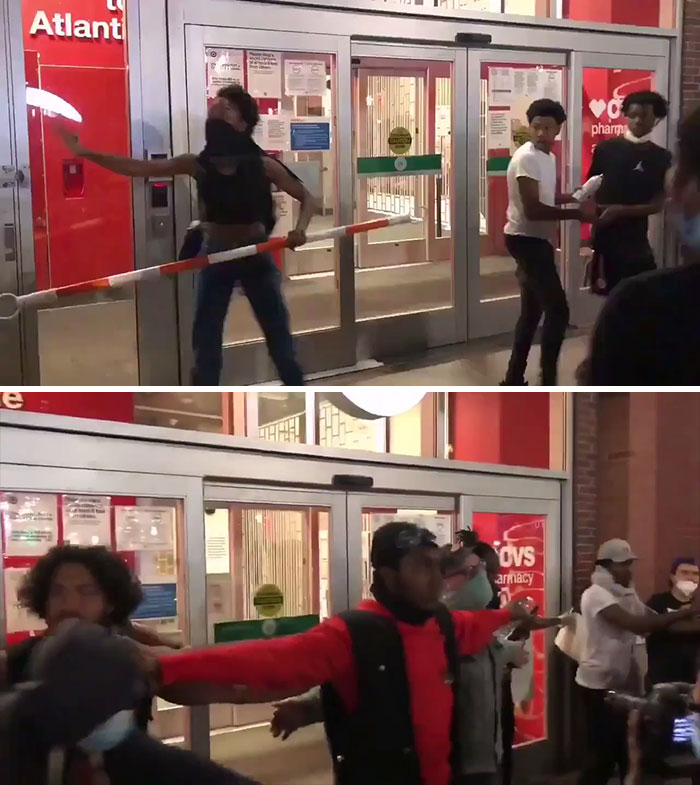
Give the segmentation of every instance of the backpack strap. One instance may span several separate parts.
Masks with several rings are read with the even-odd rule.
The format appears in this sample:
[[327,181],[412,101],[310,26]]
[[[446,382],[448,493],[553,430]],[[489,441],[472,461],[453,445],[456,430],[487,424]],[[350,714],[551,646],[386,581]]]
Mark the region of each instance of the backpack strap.
[[460,703],[460,661],[459,652],[452,613],[446,606],[441,604],[436,611],[435,618],[444,638],[445,652],[452,685],[453,697],[453,703],[451,727],[451,748],[450,761],[453,779],[457,779],[461,771],[461,756],[459,727],[461,718]]

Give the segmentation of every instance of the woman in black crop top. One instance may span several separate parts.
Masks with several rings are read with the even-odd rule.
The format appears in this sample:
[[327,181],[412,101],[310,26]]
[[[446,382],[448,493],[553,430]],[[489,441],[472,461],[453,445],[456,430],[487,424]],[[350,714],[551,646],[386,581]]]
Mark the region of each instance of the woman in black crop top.
[[[281,163],[263,153],[251,137],[259,119],[257,103],[243,88],[233,84],[219,91],[217,101],[210,107],[207,123],[207,144],[201,155],[187,154],[168,159],[142,160],[100,153],[86,149],[75,135],[65,130],[60,133],[72,153],[116,173],[133,178],[188,175],[197,181],[200,206],[201,238],[189,236],[186,240],[187,254],[216,252],[259,242],[268,237],[275,224],[271,186],[284,191],[302,204],[296,226],[288,235],[288,246],[293,249],[306,243],[306,231],[316,208],[315,200],[303,183]],[[190,381],[195,385],[219,385],[222,364],[223,327],[234,288],[240,282],[264,334],[270,355],[284,385],[303,386],[303,375],[296,359],[288,312],[281,290],[281,275],[270,255],[259,256],[213,265],[200,272],[193,330],[194,365]]]

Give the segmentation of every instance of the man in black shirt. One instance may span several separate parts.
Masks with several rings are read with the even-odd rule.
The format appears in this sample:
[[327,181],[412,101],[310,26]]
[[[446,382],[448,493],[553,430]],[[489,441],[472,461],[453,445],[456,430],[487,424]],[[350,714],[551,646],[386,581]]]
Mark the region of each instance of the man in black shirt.
[[628,121],[628,130],[623,137],[604,141],[596,146],[589,177],[603,175],[602,184],[595,197],[602,212],[593,232],[594,257],[592,275],[592,290],[598,294],[606,295],[622,280],[656,268],[654,257],[648,238],[648,217],[663,211],[665,178],[671,164],[671,153],[650,140],[654,127],[667,116],[667,102],[660,94],[653,92],[636,92],[624,99],[622,110]]
[[[648,678],[649,686],[661,683],[676,682],[694,683],[698,670],[698,656],[700,652],[700,625],[695,619],[674,625],[662,632],[653,633],[648,639],[647,644],[649,664]],[[663,614],[690,607],[700,583],[700,570],[694,558],[683,557],[675,560],[672,566],[669,591],[654,595],[646,605],[657,613]]]
[[696,107],[679,124],[676,168],[668,180],[669,201],[667,211],[676,228],[686,265],[680,267],[647,273],[622,283],[612,294],[601,313],[592,338],[590,357],[585,374],[580,379],[583,383],[596,386],[700,385],[700,223],[700,107]]

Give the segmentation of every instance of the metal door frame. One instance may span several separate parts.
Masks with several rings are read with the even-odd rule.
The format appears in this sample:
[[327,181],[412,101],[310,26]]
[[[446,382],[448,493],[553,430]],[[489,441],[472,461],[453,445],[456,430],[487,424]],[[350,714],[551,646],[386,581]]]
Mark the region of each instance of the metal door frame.
[[[454,141],[452,147],[452,178],[451,207],[453,216],[451,241],[452,249],[452,304],[434,309],[367,319],[357,322],[361,359],[371,357],[404,353],[465,341],[467,337],[467,263],[466,256],[458,250],[466,246],[466,223],[456,218],[467,210],[466,193],[468,169],[468,154],[465,148]],[[353,39],[351,53],[353,58],[405,60],[408,70],[412,60],[445,62],[452,64],[452,139],[466,138],[468,125],[467,84],[467,54],[469,50],[464,46],[455,46],[449,39],[429,45],[404,43],[397,37],[395,41],[367,42]],[[426,74],[426,100],[430,90],[430,75]],[[353,177],[354,197],[357,198],[357,179]],[[386,329],[389,321],[393,329]],[[355,117],[353,106],[353,126]]]
[[362,515],[364,507],[433,509],[454,513],[456,525],[459,509],[454,495],[426,495],[425,493],[409,494],[402,492],[396,494],[367,491],[365,492],[347,492],[347,505],[348,539],[347,548],[349,608],[357,607],[362,598]]
[[[175,155],[201,148],[203,134],[193,139],[192,124],[200,121],[203,133],[206,105],[206,72],[203,54],[205,46],[328,54],[335,58],[335,135],[337,198],[336,223],[340,225],[352,223],[352,168],[350,70],[349,38],[336,35],[301,34],[265,30],[262,18],[260,29],[188,25],[185,30],[185,79],[179,89],[171,89]],[[352,238],[337,239],[338,327],[297,334],[296,341],[302,364],[309,373],[336,367],[349,367],[355,364],[354,278]],[[225,383],[253,383],[277,377],[264,344],[262,340],[225,348],[222,377]],[[183,370],[191,366],[190,329],[194,292],[192,275],[180,275],[178,279],[181,366]],[[176,225],[180,236],[196,214],[193,184],[176,183]],[[183,76],[172,74],[172,85]],[[177,67],[171,61],[171,72]]]
[[[673,101],[671,87],[669,82],[671,65],[668,58],[658,56],[629,54],[596,54],[585,52],[574,52],[571,57],[570,80],[570,117],[578,119],[583,118],[583,82],[584,70],[589,68],[651,71],[655,76],[655,89]],[[571,309],[571,323],[577,326],[588,326],[593,325],[605,299],[580,288],[585,274],[581,255],[580,224],[568,221],[563,233],[563,256],[568,262],[561,267],[565,272],[564,284]],[[677,263],[675,244],[668,242],[673,235],[665,230],[665,220],[663,216],[651,218],[652,246],[659,267],[673,266]],[[569,159],[572,165],[569,170],[569,188],[579,187],[587,173],[582,171],[583,143],[583,126],[580,120],[572,124],[569,136]],[[675,118],[672,109],[668,120],[658,125],[654,132],[654,141],[661,146],[670,148]]]
[[[468,295],[469,331],[470,339],[511,332],[518,318],[520,303],[520,296],[515,277],[515,265],[513,261],[513,294],[507,297],[488,301],[481,301],[480,213],[479,209],[480,197],[479,166],[471,166],[468,172],[468,252],[469,266],[467,291]],[[529,65],[561,66],[566,78],[568,65],[566,53],[552,50],[502,50],[474,49],[469,51],[469,116],[479,118],[481,111],[481,68],[484,63],[521,63]],[[472,121],[468,129],[467,142],[469,161],[480,161],[481,153],[480,126]],[[566,181],[571,163],[567,144],[565,165],[562,169]],[[561,81],[566,92],[565,103],[570,103],[567,79]]]
[[[0,78],[0,171],[8,185],[0,184],[0,292],[24,293],[36,289],[33,233],[26,95],[25,86],[24,45],[21,4],[13,0],[0,0],[0,61],[5,75]],[[4,384],[18,385],[38,382],[39,374],[37,313],[31,310],[12,320],[0,322],[0,343],[3,359],[0,369],[0,378]]]
[[[468,510],[463,513],[473,526],[472,514],[481,512],[546,516],[545,545],[545,597],[546,607],[539,610],[542,616],[552,617],[560,615],[565,609],[563,605],[563,572],[566,562],[562,558],[563,529],[561,500],[512,498],[474,495],[462,498],[462,503]],[[548,658],[546,693],[546,738],[542,741],[523,745],[515,749],[515,759],[517,767],[544,774],[550,771],[560,758],[565,741],[563,729],[567,718],[564,713],[566,707],[565,698],[557,689],[562,683],[556,661],[552,659],[555,630],[545,631],[545,654]]]

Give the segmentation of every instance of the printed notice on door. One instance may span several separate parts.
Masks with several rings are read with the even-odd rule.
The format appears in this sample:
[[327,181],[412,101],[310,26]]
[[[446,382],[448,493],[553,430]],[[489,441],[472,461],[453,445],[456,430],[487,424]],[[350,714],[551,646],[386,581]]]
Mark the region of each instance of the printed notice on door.
[[222,48],[207,48],[206,53],[207,77],[207,94],[210,99],[215,98],[219,90],[230,85],[244,85],[244,53],[239,50]]
[[0,493],[0,513],[4,535],[6,556],[39,557],[47,553],[49,549],[57,545],[58,533],[57,496],[52,494],[15,493]]
[[94,546],[101,545],[109,547],[111,543],[110,518],[110,496],[82,496],[64,495],[62,504],[64,535],[64,540],[72,545],[83,546]]
[[282,98],[282,82],[281,57],[279,53],[263,51],[248,51],[248,93],[257,98]]
[[40,618],[31,613],[22,606],[18,598],[19,590],[23,581],[29,570],[25,568],[6,568],[4,572],[4,582],[7,630],[8,634],[38,631],[44,629],[46,625]]
[[118,551],[130,551],[153,550],[159,551],[168,550],[173,547],[174,527],[173,509],[165,507],[125,507],[117,506],[115,515],[116,519],[116,538]]
[[311,60],[285,60],[285,92],[287,96],[321,96],[325,95],[327,83],[326,65],[323,61]]

